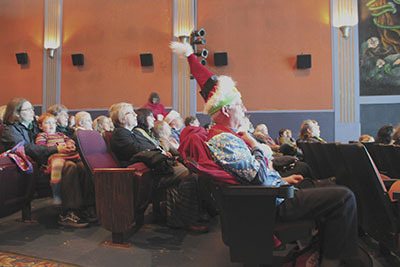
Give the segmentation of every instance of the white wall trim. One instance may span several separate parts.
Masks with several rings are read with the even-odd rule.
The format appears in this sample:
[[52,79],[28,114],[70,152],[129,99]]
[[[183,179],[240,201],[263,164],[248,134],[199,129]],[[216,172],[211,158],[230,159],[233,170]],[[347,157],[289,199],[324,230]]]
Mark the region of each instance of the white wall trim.
[[400,95],[383,95],[381,96],[361,96],[360,99],[360,104],[396,104],[400,103]]

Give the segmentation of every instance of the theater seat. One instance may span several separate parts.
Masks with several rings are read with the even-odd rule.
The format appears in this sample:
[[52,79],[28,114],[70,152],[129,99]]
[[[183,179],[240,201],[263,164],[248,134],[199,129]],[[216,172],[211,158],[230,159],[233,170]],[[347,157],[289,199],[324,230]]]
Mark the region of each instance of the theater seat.
[[135,222],[139,217],[137,209],[142,203],[138,196],[140,195],[141,181],[149,180],[141,178],[149,172],[147,167],[142,163],[138,163],[127,168],[120,168],[117,161],[113,158],[112,154],[108,151],[107,146],[101,134],[95,131],[85,130],[79,130],[77,133],[77,139],[81,157],[87,168],[93,176],[95,185],[96,203],[97,214],[102,226],[106,229],[112,232],[112,242],[116,244],[124,243],[124,233],[131,229]]
[[[210,160],[214,163],[210,158],[208,149],[204,142],[204,136],[193,134],[187,139],[190,140],[190,145],[182,156],[186,159],[185,164],[189,169],[198,174],[199,180],[205,179],[213,181],[211,188],[211,192],[215,199],[220,213],[222,240],[229,247],[230,253],[231,261],[247,264],[262,264],[271,265],[277,262],[281,263],[285,261],[285,255],[281,257],[274,257],[273,253],[274,247],[274,234],[284,244],[310,237],[315,227],[314,221],[302,221],[287,223],[279,223],[276,219],[276,197],[289,198],[293,197],[294,191],[293,186],[283,186],[278,188],[261,186],[233,185],[224,184],[223,181],[230,180],[231,175],[225,172],[219,167],[219,171],[216,171],[217,165],[210,165]],[[189,157],[189,155],[203,155],[197,158],[198,161]],[[218,176],[220,172],[224,172],[223,178]],[[203,150],[201,151],[190,151],[190,149]]]

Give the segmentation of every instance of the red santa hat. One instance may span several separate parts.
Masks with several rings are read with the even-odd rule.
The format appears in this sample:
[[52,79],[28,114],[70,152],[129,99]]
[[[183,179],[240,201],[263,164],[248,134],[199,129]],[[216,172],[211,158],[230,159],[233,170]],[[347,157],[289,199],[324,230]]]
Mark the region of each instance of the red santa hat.
[[200,63],[195,55],[194,55],[192,46],[188,43],[171,42],[170,47],[175,54],[186,56],[189,64],[191,73],[198,83],[201,89],[200,93],[205,102],[204,112],[210,115],[214,114],[224,106],[231,104],[241,98],[241,94],[237,89],[235,83],[231,77],[222,75],[218,77]]

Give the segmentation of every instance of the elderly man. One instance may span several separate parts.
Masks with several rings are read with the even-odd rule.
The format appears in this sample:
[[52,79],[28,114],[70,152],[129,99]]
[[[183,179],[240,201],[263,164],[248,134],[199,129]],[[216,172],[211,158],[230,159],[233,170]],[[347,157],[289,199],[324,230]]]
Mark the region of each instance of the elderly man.
[[180,142],[180,134],[183,128],[184,124],[183,120],[181,116],[177,111],[173,110],[171,110],[164,119],[164,120],[171,128],[171,135],[179,144]]
[[[258,184],[273,186],[278,186],[289,183],[295,185],[304,178],[298,174],[283,178],[275,171],[268,168],[262,151],[259,147],[259,143],[246,132],[237,132],[245,116],[246,109],[242,101],[240,93],[237,89],[235,83],[230,77],[224,76],[217,77],[198,62],[191,45],[174,42],[170,45],[174,52],[186,56],[188,60],[192,74],[200,85],[202,98],[206,101],[204,111],[211,116],[215,124],[210,130],[207,143],[214,161],[225,170],[229,172],[236,181],[225,181],[229,183]],[[339,266],[342,259],[356,257],[357,225],[357,214],[354,194],[348,188],[336,187],[296,190],[294,198],[278,201],[278,218],[283,221],[293,221],[305,219],[314,219],[321,224],[323,256],[321,266]]]

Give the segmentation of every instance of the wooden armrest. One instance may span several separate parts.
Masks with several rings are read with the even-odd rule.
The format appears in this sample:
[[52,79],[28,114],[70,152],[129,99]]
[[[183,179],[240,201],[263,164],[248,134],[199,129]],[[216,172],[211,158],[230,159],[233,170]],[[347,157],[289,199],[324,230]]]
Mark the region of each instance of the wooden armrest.
[[137,170],[134,168],[94,168],[93,171],[94,173],[105,172],[117,172],[121,173],[128,172],[133,172]]
[[243,195],[256,195],[273,196],[287,198],[293,198],[294,194],[294,187],[290,185],[285,185],[278,187],[256,186],[227,186],[221,187],[221,190],[224,195],[229,195],[233,196],[234,195],[238,196]]

